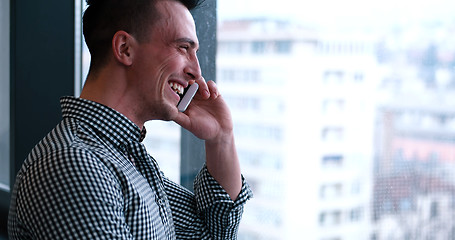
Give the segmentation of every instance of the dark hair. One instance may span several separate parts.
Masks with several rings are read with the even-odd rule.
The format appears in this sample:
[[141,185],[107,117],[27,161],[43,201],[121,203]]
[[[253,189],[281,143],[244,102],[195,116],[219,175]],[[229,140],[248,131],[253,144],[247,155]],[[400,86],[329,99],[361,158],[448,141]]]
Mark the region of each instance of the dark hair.
[[[88,6],[83,15],[83,32],[87,46],[91,55],[90,71],[98,68],[105,64],[109,52],[110,52],[112,39],[115,33],[120,30],[126,31],[140,41],[145,41],[145,37],[151,28],[149,23],[154,23],[159,19],[159,15],[155,6],[156,2],[162,0],[87,0]],[[181,2],[190,10],[199,5],[199,0],[174,0]]]

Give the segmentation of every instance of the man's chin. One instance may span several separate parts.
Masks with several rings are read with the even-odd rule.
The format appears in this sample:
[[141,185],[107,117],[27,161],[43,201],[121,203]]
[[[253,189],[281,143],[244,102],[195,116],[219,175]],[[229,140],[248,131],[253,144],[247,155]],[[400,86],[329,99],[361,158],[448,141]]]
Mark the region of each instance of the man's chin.
[[172,105],[171,103],[165,104],[167,103],[163,103],[159,104],[155,104],[152,106],[150,106],[149,114],[150,112],[150,120],[152,120],[173,121],[179,113],[177,107]]
[[162,119],[160,120],[167,121],[171,121],[175,120],[175,119],[179,113],[178,108],[175,106],[171,105],[167,105],[163,110],[164,110],[162,115]]

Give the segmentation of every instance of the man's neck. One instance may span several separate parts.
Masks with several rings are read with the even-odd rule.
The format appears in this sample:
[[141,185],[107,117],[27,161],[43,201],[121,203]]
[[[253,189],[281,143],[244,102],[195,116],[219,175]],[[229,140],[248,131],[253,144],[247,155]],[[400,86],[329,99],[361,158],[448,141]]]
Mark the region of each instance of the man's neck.
[[89,74],[82,90],[80,97],[89,100],[99,103],[114,109],[124,115],[136,124],[141,129],[143,128],[144,122],[139,120],[136,115],[137,113],[136,109],[134,108],[135,104],[131,104],[130,94],[127,87],[127,81],[125,77],[125,73],[121,70],[113,70],[106,68],[95,74]]

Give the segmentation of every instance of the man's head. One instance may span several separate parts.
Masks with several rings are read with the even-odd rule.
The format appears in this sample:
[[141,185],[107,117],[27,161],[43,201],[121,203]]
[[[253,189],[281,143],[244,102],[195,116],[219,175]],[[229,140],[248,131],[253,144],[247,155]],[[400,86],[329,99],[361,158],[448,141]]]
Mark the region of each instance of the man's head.
[[[146,37],[151,30],[153,24],[160,19],[160,15],[156,8],[156,2],[161,0],[87,0],[88,7],[84,13],[83,20],[83,32],[87,46],[91,54],[91,62],[90,71],[95,71],[101,67],[106,63],[108,55],[111,49],[111,42],[114,35],[117,31],[122,30],[132,35],[139,41],[147,41]],[[190,10],[194,8],[199,4],[199,0],[174,0],[182,3]]]
[[[195,23],[188,6],[193,7],[196,1],[191,1],[192,5],[185,4],[181,1],[173,0],[92,0],[98,1],[89,6],[84,17],[84,22],[89,23],[84,28],[87,43],[92,55],[92,61],[89,74],[80,97],[98,102],[111,107],[122,113],[140,126],[146,121],[155,119],[168,120],[174,120],[179,113],[177,107],[182,89],[186,87],[193,81],[202,79],[197,53],[199,46]],[[124,10],[126,6],[115,6],[116,10],[109,9],[106,5],[99,5],[107,1],[118,2],[126,1],[131,10]],[[135,3],[133,9],[128,2],[146,2],[150,4],[143,4]],[[118,19],[112,19],[114,14],[107,11],[117,12]],[[96,11],[101,12],[103,17],[95,15]],[[129,14],[124,14],[122,10]]]

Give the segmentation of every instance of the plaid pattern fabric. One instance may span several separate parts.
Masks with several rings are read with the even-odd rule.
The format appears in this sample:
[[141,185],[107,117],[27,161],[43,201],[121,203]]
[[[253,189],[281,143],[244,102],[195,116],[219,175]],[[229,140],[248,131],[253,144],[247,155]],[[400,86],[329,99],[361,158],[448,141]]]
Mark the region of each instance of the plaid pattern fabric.
[[147,152],[141,141],[145,132],[141,131],[134,123],[116,111],[100,104],[86,100],[72,97],[65,97],[61,99],[63,119],[29,154],[17,176],[12,196],[8,223],[9,239],[180,239],[235,239],[245,202],[252,197],[252,192],[244,179],[241,193],[236,201],[232,201],[224,190],[213,178],[204,166],[195,180],[195,194],[166,178],[160,171],[156,162]]

